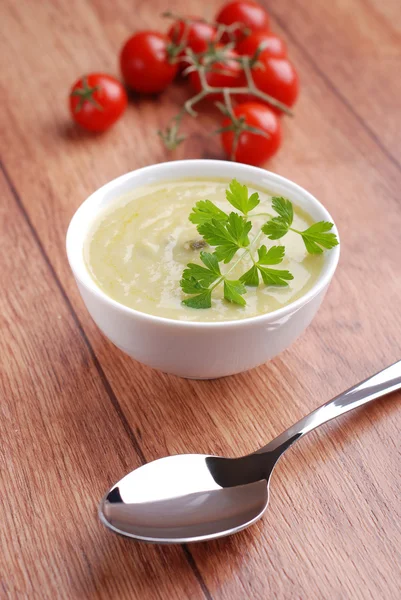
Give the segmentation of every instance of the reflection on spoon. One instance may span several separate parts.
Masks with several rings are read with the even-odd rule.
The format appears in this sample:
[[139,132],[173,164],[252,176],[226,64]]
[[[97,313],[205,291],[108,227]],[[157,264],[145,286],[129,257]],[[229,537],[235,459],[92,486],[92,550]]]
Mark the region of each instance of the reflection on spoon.
[[114,488],[116,503],[109,495],[103,509],[104,521],[117,532],[148,540],[160,541],[160,531],[170,539],[177,542],[189,538],[200,538],[240,527],[244,521],[251,522],[257,519],[267,503],[267,488],[266,481],[259,481],[246,486],[195,492],[172,498],[141,503],[126,503],[118,499],[119,493],[119,488]]

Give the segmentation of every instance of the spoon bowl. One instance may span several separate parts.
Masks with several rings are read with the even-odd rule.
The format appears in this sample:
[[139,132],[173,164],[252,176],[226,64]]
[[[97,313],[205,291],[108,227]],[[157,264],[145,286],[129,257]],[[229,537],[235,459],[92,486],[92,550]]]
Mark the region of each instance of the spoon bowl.
[[[102,500],[99,511],[102,522],[115,532],[144,541],[159,543],[186,543],[196,541],[202,541],[231,534],[249,526],[262,516],[268,505],[268,481],[264,479],[239,484],[234,472],[241,473],[240,459],[230,459],[198,454],[191,455],[176,455],[156,460],[133,471],[116,484]],[[219,485],[219,479],[233,479],[237,485]]]

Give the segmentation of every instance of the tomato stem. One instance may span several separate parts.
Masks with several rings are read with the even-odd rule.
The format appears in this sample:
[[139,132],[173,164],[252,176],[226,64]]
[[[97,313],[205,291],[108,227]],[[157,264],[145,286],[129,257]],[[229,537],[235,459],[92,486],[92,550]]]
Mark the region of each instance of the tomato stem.
[[[158,132],[167,149],[174,149],[186,138],[180,134],[180,126],[185,114],[195,118],[199,115],[195,108],[197,104],[210,95],[223,95],[223,102],[215,102],[216,106],[231,122],[223,131],[233,131],[234,135],[231,156],[234,160],[240,136],[243,131],[249,131],[258,135],[270,137],[265,131],[247,124],[244,118],[235,116],[232,105],[232,96],[239,95],[248,95],[263,101],[267,104],[276,108],[288,115],[294,116],[290,108],[272,96],[263,92],[256,87],[252,73],[252,68],[258,65],[258,58],[263,49],[259,47],[252,56],[231,56],[230,52],[234,47],[236,35],[240,29],[246,36],[249,32],[242,23],[234,23],[228,26],[217,23],[211,23],[216,29],[217,35],[206,51],[195,54],[187,45],[188,34],[191,24],[197,22],[209,23],[206,19],[186,17],[182,17],[170,11],[166,11],[162,16],[182,22],[185,26],[182,38],[178,45],[176,40],[171,42],[174,49],[172,60],[186,64],[183,74],[187,75],[192,72],[196,72],[199,78],[200,91],[186,101],[180,111],[172,119],[164,132]],[[238,87],[211,87],[207,80],[207,73],[210,71],[227,75],[233,74],[223,67],[228,60],[239,63],[244,74],[246,84]],[[225,33],[231,41],[222,48],[216,46]]]
[[71,92],[71,96],[75,96],[79,97],[79,101],[74,111],[76,113],[80,112],[84,106],[85,102],[89,102],[96,107],[99,111],[103,111],[103,108],[97,101],[94,97],[93,94],[101,89],[98,85],[91,87],[89,86],[87,76],[82,77],[82,87],[75,90]]
[[179,15],[169,10],[163,12],[161,16],[164,18],[172,19],[181,22],[187,26],[187,30],[189,30],[190,26],[195,23],[202,23],[210,25],[216,29],[216,35],[213,43],[219,43],[224,35],[227,34],[231,42],[235,42],[237,33],[241,32],[246,37],[251,33],[250,29],[243,23],[239,22],[235,22],[229,25],[222,24],[199,17],[199,18],[188,17]]

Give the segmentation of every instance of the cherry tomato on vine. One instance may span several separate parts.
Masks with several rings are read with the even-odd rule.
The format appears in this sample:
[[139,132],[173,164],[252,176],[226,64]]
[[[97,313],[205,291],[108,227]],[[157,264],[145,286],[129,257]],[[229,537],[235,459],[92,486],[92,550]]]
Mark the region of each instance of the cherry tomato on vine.
[[[243,126],[247,126],[261,130],[261,134],[256,133],[245,129],[239,133],[237,144],[235,146],[235,131],[226,129],[232,126],[232,120],[228,117],[223,120],[220,127],[225,130],[221,134],[221,139],[223,147],[228,156],[232,157],[235,161],[257,166],[264,163],[277,152],[281,142],[281,123],[276,114],[265,105],[258,102],[248,102],[236,106],[233,111],[236,119],[242,121]],[[233,129],[237,126],[234,124]]]
[[[258,64],[252,70],[252,75],[255,85],[258,89],[283,103],[288,107],[292,107],[298,97],[299,89],[299,79],[296,71],[290,60],[283,58],[277,58],[270,56],[269,51],[263,51],[258,58]],[[250,94],[243,95],[241,94],[235,98],[241,102],[253,101],[257,98]],[[272,106],[266,102],[271,109],[279,115],[283,114],[281,110]],[[256,100],[263,103],[263,99]]]
[[[217,22],[228,26],[237,23],[241,23],[252,32],[262,30],[269,30],[269,17],[265,9],[256,2],[249,0],[235,0],[224,5],[217,15],[216,20]],[[239,28],[234,35],[237,41],[245,37],[243,32]],[[223,42],[228,42],[230,37],[226,34],[223,37]]]
[[172,42],[177,45],[183,43],[195,53],[205,52],[207,49],[209,44],[215,39],[216,33],[215,27],[201,20],[196,20],[195,16],[191,22],[186,23],[184,20],[178,20],[174,22],[168,31],[168,35]]
[[76,81],[71,90],[69,98],[69,102],[71,114],[74,121],[89,131],[101,132],[109,128],[123,113],[127,104],[127,95],[124,88],[120,82],[107,74],[92,73],[82,77]]
[[127,40],[121,51],[120,58],[120,64],[123,77],[127,85],[135,91],[145,93],[159,93],[166,89],[175,77],[178,69],[177,63],[175,63],[170,39],[165,35],[158,32],[150,31],[142,31],[137,33]]
[[293,106],[298,96],[299,90],[299,80],[297,72],[291,62],[287,59],[281,59],[270,56],[268,52],[262,52],[258,59],[261,64],[261,68],[255,67],[252,71],[253,79],[257,88],[265,93],[270,95],[289,107]]
[[[229,87],[237,87],[243,84],[243,73],[240,64],[235,59],[238,55],[235,50],[223,48],[225,47],[217,44],[216,49],[217,52],[223,51],[222,60],[211,65],[211,69],[206,72],[206,80],[209,86],[216,88]],[[202,88],[200,77],[197,71],[192,71],[189,76],[191,84],[196,93],[200,92]],[[222,95],[217,93],[215,94],[211,93],[206,97],[210,100],[220,99]]]
[[280,37],[269,31],[255,31],[241,41],[236,46],[236,51],[241,55],[253,56],[258,49],[262,47],[266,53],[277,58],[285,58],[287,55],[287,48],[285,42]]

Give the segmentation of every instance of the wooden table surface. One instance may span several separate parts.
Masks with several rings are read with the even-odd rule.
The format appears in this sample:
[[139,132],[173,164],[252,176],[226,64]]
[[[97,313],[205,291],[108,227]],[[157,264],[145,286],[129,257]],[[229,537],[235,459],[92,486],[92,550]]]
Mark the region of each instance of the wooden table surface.
[[[211,543],[168,547],[139,544],[111,534],[97,520],[97,503],[106,489],[127,471],[157,457],[177,452],[199,452],[236,455],[252,451],[330,397],[401,357],[401,130],[400,109],[401,13],[399,0],[327,0],[269,2],[274,30],[285,37],[301,78],[302,91],[294,120],[285,119],[285,144],[267,167],[300,183],[322,200],[336,220],[342,237],[342,256],[338,270],[322,309],[305,334],[288,350],[269,363],[250,372],[216,381],[186,381],[146,368],[124,355],[102,336],[85,310],[67,263],[64,242],[69,219],[88,194],[112,178],[137,167],[169,159],[154,132],[171,116],[187,93],[184,86],[173,88],[160,98],[131,102],[124,118],[106,134],[92,137],[73,128],[65,105],[69,87],[81,73],[99,70],[117,74],[117,53],[123,41],[136,29],[167,26],[156,16],[168,6],[161,0],[27,1],[3,0],[0,13],[1,109],[1,337],[0,599],[53,599],[57,598],[180,599],[399,599],[401,583],[401,474],[400,459],[401,397],[398,393],[321,428],[288,452],[273,476],[270,510],[255,526],[235,536]],[[222,157],[218,141],[207,135],[216,118],[210,114],[188,125],[190,139],[173,158]],[[212,14],[219,3],[177,0],[167,5],[179,12]]]

